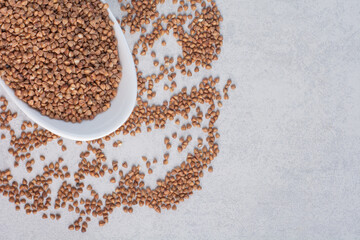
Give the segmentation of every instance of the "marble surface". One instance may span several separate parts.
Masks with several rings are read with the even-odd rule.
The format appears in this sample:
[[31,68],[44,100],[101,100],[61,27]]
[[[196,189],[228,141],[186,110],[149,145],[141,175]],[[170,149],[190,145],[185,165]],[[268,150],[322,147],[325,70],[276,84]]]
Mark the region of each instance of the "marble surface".
[[[229,77],[236,83],[237,89],[229,94],[231,100],[225,101],[217,125],[221,134],[219,157],[213,162],[214,172],[205,175],[201,182],[203,189],[178,206],[178,211],[167,211],[157,215],[152,209],[136,207],[131,215],[118,210],[110,216],[110,223],[100,228],[93,220],[85,234],[66,230],[76,215],[64,214],[59,222],[41,219],[41,215],[29,216],[22,211],[16,212],[13,205],[4,198],[0,197],[0,239],[317,239],[360,239],[360,233],[360,66],[360,2],[356,0],[303,0],[299,1],[281,0],[228,0],[216,2],[225,19],[222,25],[224,44],[222,53],[211,71],[205,71],[194,76],[193,85],[203,76],[212,74],[220,76],[223,84]],[[177,128],[170,124],[167,130],[157,131],[134,138],[125,138],[121,149],[108,149],[110,157],[135,163],[144,152],[149,156],[161,156],[162,152],[159,146],[165,135]],[[33,154],[46,153],[49,159],[62,155],[69,166],[76,166],[81,147],[70,147],[66,153],[62,153],[54,142]],[[0,141],[0,169],[12,166],[12,160],[7,152],[8,142]],[[180,51],[174,40],[168,39],[169,45],[161,50],[165,54],[176,53]],[[167,171],[159,166],[148,180],[149,184],[155,184],[156,178],[162,176]],[[117,16],[122,16],[117,1],[110,1],[110,7]],[[104,180],[96,186],[103,192],[111,186]],[[152,68],[145,60],[142,69],[151,72]],[[20,170],[13,174],[19,179],[27,172]],[[175,11],[169,4],[160,8],[168,12]],[[180,161],[185,156],[179,156],[170,163],[170,167]],[[130,46],[136,37],[127,35]],[[41,163],[36,166],[34,174],[42,167]],[[17,123],[26,118],[19,112],[20,118]],[[71,142],[65,139],[65,144],[70,146]]]

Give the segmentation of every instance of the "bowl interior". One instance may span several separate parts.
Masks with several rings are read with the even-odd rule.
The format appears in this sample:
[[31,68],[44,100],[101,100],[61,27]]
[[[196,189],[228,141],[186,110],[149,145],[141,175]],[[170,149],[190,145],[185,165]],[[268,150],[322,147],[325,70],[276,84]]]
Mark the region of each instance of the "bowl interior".
[[41,115],[38,111],[32,108],[16,97],[13,90],[8,87],[2,79],[0,79],[0,84],[12,101],[32,120],[44,128],[64,138],[81,141],[87,141],[103,137],[113,132],[121,126],[128,118],[133,110],[136,102],[137,88],[137,80],[135,68],[131,53],[123,33],[116,19],[109,9],[108,10],[110,19],[114,22],[115,35],[117,39],[119,56],[122,67],[122,78],[118,88],[117,96],[112,100],[110,108],[106,111],[98,115],[92,120],[86,120],[79,123],[73,123],[60,120],[50,119],[49,117]]

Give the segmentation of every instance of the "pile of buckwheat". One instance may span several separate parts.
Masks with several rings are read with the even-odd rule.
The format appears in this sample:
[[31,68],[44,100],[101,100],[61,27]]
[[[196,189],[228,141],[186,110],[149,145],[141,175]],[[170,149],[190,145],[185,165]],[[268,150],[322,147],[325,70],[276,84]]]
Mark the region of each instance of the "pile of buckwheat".
[[43,114],[51,118],[74,122],[92,119],[98,114],[105,111],[110,107],[110,103],[117,93],[117,88],[121,78],[121,68],[118,56],[117,43],[113,26],[107,11],[108,5],[97,0],[0,0],[0,27],[1,31],[0,44],[0,76],[10,88],[14,90],[16,96]]
[[[13,166],[0,171],[0,193],[15,205],[16,210],[23,210],[28,214],[40,214],[44,219],[48,218],[61,221],[61,212],[66,211],[72,212],[76,217],[73,222],[67,223],[70,230],[86,232],[90,220],[96,220],[101,227],[109,221],[109,215],[117,208],[122,208],[125,213],[133,213],[138,206],[146,206],[160,213],[165,210],[176,210],[178,205],[193,194],[197,190],[201,190],[200,181],[206,171],[213,172],[212,162],[219,154],[218,140],[220,136],[216,123],[220,115],[220,109],[223,105],[222,99],[229,100],[228,91],[237,87],[228,79],[221,91],[220,78],[211,76],[205,77],[195,85],[186,82],[186,87],[179,89],[176,82],[180,83],[179,77],[192,78],[193,72],[199,74],[212,68],[212,62],[218,59],[223,41],[220,31],[220,24],[222,18],[214,0],[203,1],[199,0],[171,1],[178,14],[160,15],[156,8],[160,4],[164,4],[166,0],[133,0],[127,3],[121,3],[121,9],[124,13],[123,19],[119,21],[124,31],[130,28],[130,34],[141,33],[134,45],[132,51],[137,70],[138,84],[137,105],[127,122],[113,133],[100,139],[86,142],[73,142],[83,148],[78,159],[64,159],[59,151],[58,158],[54,161],[48,160],[45,154],[36,159],[32,157],[32,151],[42,148],[52,141],[56,141],[62,151],[71,150],[71,146],[66,147],[63,140],[46,130],[40,129],[38,125],[27,121],[22,122],[21,129],[13,129],[12,122],[18,115],[8,108],[8,103],[4,96],[0,98],[2,103],[0,117],[1,141],[8,141],[10,146],[8,152],[14,159]],[[164,137],[165,151],[161,160],[142,156],[138,164],[130,166],[126,161],[108,160],[105,143],[113,140],[111,147],[121,150],[125,136],[134,137],[139,134],[164,129],[168,123],[178,124],[178,131]],[[158,164],[167,165],[172,159],[169,152],[174,148],[180,153],[186,151],[187,157],[158,181],[155,188],[148,187],[144,176],[154,174],[153,166]],[[162,40],[162,47],[166,47],[166,41],[161,38],[171,33],[183,51],[180,56],[166,56],[162,60],[156,59],[157,55],[154,43]],[[35,161],[44,161],[42,172],[31,179],[14,179],[12,172],[23,165],[30,174]],[[94,185],[86,184],[87,178],[106,179],[113,185],[113,191],[100,195]],[[154,59],[153,64],[157,69],[157,73],[142,73],[139,68],[139,58],[148,54]],[[161,95],[156,93],[155,86],[162,84],[164,91],[171,91],[171,98],[163,100],[162,104],[154,104],[149,101]],[[66,4],[95,4],[93,0],[68,0]],[[196,129],[201,129],[205,137],[197,137],[186,133]],[[14,12],[7,13],[13,23],[21,22]],[[70,170],[66,162],[78,162],[77,169]],[[82,9],[74,8],[71,18],[76,18],[75,12],[88,12],[87,8]],[[56,3],[56,0],[42,0],[37,2],[47,5]],[[62,181],[60,188],[54,190],[53,181]],[[19,5],[17,1],[6,1],[8,5]],[[16,73],[17,65],[11,65],[11,72]],[[195,148],[189,149],[191,142],[196,142]],[[146,172],[142,171],[140,164],[145,164]],[[56,199],[51,198],[52,192],[56,192]],[[146,30],[150,23],[154,27],[150,30]],[[84,35],[89,41],[93,36]],[[23,1],[29,7],[31,1]],[[1,50],[1,57],[6,58],[3,54],[5,50]],[[9,141],[4,133],[11,135]],[[0,0],[0,6],[4,6],[3,0]],[[31,9],[35,12],[41,15],[35,8]],[[84,60],[83,64],[92,64]]]

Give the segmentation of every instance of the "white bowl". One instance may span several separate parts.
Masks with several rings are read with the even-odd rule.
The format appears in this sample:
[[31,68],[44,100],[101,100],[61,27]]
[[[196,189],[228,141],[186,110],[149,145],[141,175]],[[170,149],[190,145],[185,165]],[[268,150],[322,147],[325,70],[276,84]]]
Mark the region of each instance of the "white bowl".
[[132,112],[136,102],[137,90],[137,80],[135,67],[130,50],[123,33],[116,19],[109,8],[108,10],[110,19],[114,22],[115,35],[118,41],[118,49],[120,61],[122,68],[122,78],[118,88],[117,96],[111,101],[111,107],[106,111],[98,115],[92,120],[85,120],[80,123],[73,123],[60,120],[55,120],[43,115],[38,111],[32,108],[24,102],[16,97],[13,90],[6,85],[4,81],[0,78],[0,84],[12,101],[32,120],[44,128],[61,137],[79,141],[85,141],[97,139],[105,136],[113,132],[121,126],[128,118]]

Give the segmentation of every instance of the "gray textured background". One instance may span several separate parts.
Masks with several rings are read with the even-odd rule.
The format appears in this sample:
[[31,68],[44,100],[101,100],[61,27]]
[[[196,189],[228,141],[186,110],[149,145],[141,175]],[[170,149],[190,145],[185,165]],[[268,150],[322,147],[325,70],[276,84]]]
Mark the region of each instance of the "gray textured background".
[[[205,175],[202,181],[203,190],[198,192],[179,206],[176,212],[170,211],[159,214],[150,209],[137,207],[132,215],[126,214],[119,210],[110,216],[110,223],[100,229],[93,220],[86,234],[68,231],[67,227],[76,216],[64,214],[59,223],[49,220],[43,221],[40,215],[28,216],[22,211],[18,213],[4,198],[0,198],[0,239],[318,239],[360,239],[360,175],[360,4],[359,0],[292,1],[288,0],[228,0],[217,1],[224,18],[222,33],[225,39],[222,54],[211,72],[204,72],[194,75],[195,79],[211,73],[220,76],[224,81],[230,77],[237,83],[237,90],[229,93],[230,101],[225,101],[218,124],[221,135],[220,143],[221,153],[213,163],[214,173]],[[148,156],[160,156],[163,152],[159,150],[164,134],[168,134],[176,128],[171,125],[168,130],[144,134],[136,138],[126,138],[121,149],[108,149],[115,158],[131,162],[130,158],[139,157],[145,152]],[[7,152],[8,144],[0,140],[1,168],[12,165],[12,161]],[[80,148],[72,148],[63,155],[69,166],[76,165]],[[55,158],[59,155],[59,148],[54,143],[41,149],[34,155],[46,152]],[[163,48],[163,53],[180,51],[174,40],[169,40],[168,48]],[[153,183],[167,171],[159,167],[148,181]],[[122,14],[116,1],[110,1],[113,12],[118,16]],[[144,72],[153,70],[148,64],[143,64]],[[105,181],[98,189],[106,191],[108,185]],[[165,11],[174,11],[165,5],[160,8]],[[131,46],[135,37],[127,35]],[[15,177],[22,177],[20,170]],[[177,164],[174,159],[169,166]],[[69,146],[71,141],[64,141]]]

